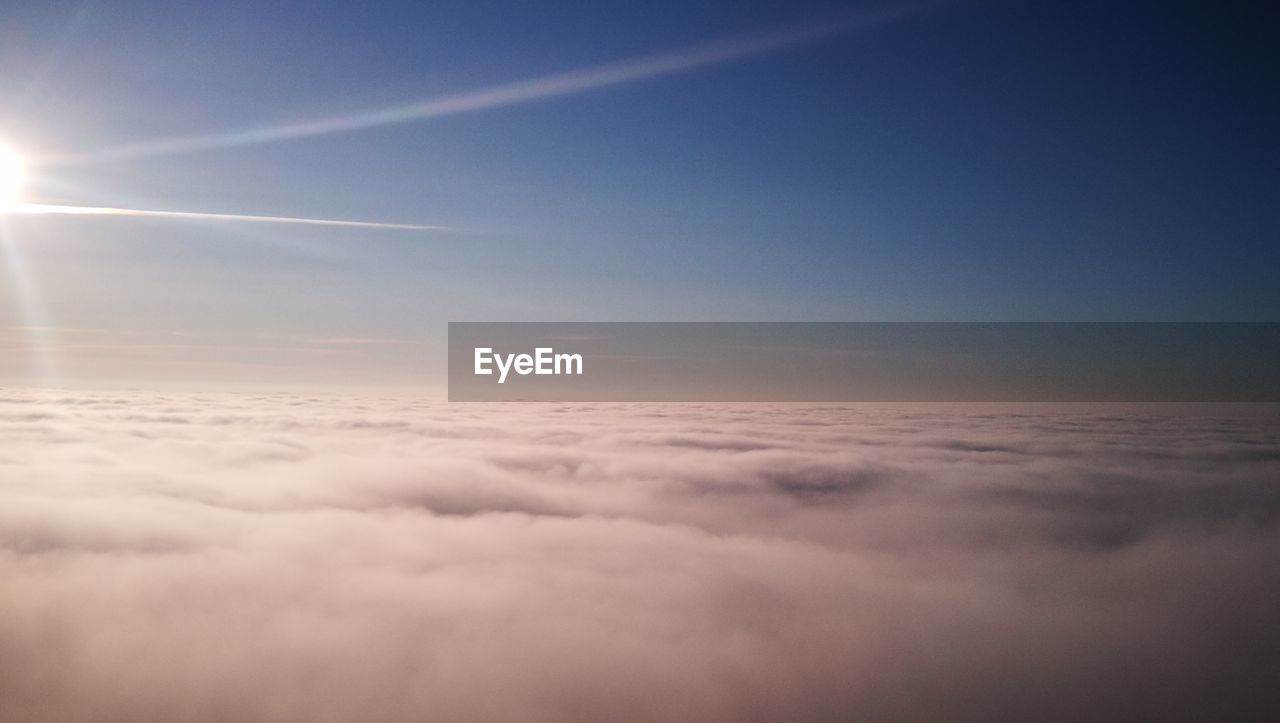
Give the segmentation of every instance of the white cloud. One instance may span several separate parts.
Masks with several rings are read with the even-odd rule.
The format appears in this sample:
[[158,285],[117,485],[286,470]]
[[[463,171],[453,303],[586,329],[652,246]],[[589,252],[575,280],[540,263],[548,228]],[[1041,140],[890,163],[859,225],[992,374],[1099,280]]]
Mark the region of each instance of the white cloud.
[[1280,423],[1252,407],[1184,413],[1164,407],[1031,407],[612,405],[452,405],[392,399],[271,395],[39,394],[0,389],[0,719],[197,719],[340,720],[505,719],[930,719],[943,720],[1245,717],[1276,701],[1274,678],[1280,659],[1280,535]]

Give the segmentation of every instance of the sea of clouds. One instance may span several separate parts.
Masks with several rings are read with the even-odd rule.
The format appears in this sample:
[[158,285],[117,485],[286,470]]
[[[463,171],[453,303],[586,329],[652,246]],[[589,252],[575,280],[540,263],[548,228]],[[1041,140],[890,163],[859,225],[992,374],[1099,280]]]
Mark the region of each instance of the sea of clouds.
[[471,405],[369,397],[0,391],[0,720],[153,720],[406,721],[437,720],[1263,720],[1280,705],[1280,414],[1270,407],[853,405]]

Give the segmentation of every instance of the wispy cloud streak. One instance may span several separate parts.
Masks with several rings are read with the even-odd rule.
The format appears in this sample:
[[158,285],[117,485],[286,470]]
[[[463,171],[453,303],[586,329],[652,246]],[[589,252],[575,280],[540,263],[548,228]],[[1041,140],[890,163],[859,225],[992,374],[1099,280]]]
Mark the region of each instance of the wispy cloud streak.
[[60,158],[44,159],[47,164],[69,165],[146,156],[176,154],[313,137],[405,123],[572,95],[649,79],[678,74],[835,37],[904,19],[939,4],[938,2],[900,4],[869,11],[851,13],[739,35],[675,51],[649,55],[613,63],[571,71],[347,115],[281,125],[258,127],[229,132],[186,136],[147,141],[104,150]]
[[443,226],[389,223],[362,221],[237,214],[135,209],[108,207],[74,206],[42,204],[19,204],[2,210],[0,214],[33,215],[117,216],[136,217],[155,217],[194,220],[204,220],[261,223],[291,224],[401,230],[442,230]]

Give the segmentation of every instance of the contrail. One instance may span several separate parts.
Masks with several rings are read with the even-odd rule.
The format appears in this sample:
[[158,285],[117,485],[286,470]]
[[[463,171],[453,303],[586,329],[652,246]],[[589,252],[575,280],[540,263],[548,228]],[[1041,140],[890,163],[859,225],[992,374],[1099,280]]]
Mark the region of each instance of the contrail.
[[243,129],[238,131],[171,138],[142,142],[79,155],[43,159],[43,165],[70,165],[137,157],[184,153],[321,136],[478,111],[582,93],[638,81],[677,74],[818,41],[897,21],[944,3],[936,0],[883,7],[872,11],[852,13],[730,37],[684,49],[469,91],[347,115],[289,124]]
[[216,213],[133,209],[106,207],[75,206],[19,203],[0,209],[0,215],[79,215],[102,216],[153,217],[199,220],[311,225],[381,229],[412,230],[445,230],[444,226],[387,223],[362,221]]

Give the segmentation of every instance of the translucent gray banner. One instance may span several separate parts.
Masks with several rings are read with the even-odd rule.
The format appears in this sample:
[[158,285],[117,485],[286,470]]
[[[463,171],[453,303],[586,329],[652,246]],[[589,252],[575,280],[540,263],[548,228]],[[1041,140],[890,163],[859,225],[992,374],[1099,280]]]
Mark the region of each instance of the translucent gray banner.
[[451,401],[633,401],[850,402],[989,401],[1280,402],[1280,323],[652,323],[648,322],[514,323],[449,323],[449,397]]

